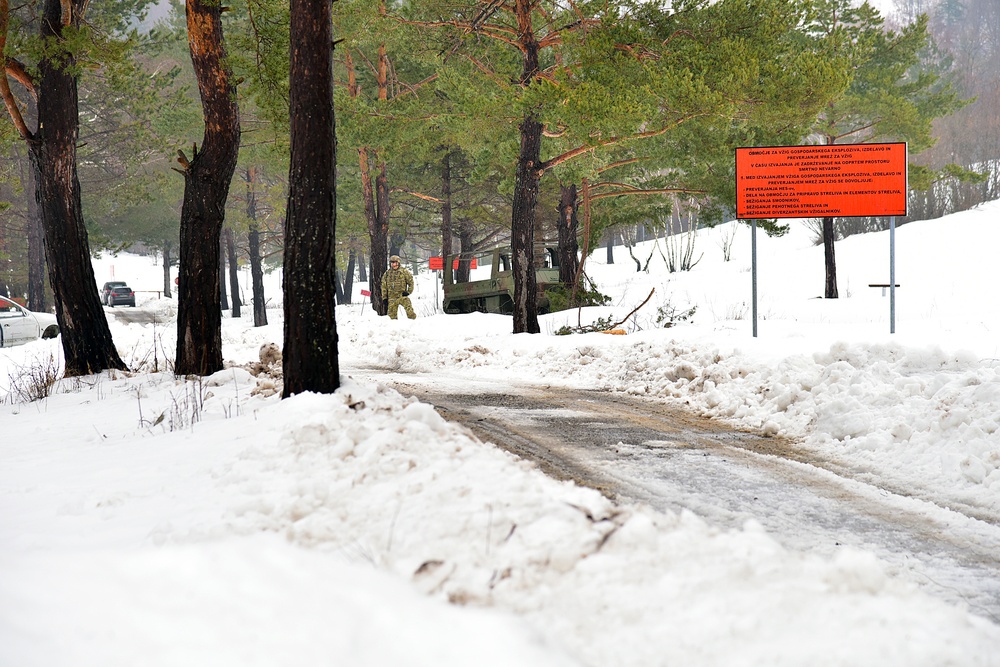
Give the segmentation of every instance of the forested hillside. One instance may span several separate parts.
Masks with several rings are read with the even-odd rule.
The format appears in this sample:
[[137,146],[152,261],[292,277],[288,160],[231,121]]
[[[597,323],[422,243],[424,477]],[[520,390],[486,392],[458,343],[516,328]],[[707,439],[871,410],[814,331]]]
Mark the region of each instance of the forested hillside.
[[[434,0],[394,3],[340,0],[332,14],[335,129],[337,134],[334,273],[339,302],[349,301],[353,280],[370,280],[375,295],[390,253],[419,264],[429,256],[462,253],[457,279],[465,280],[472,255],[497,243],[512,243],[516,275],[514,331],[536,331],[532,245],[540,240],[559,245],[564,283],[578,285],[581,262],[600,245],[626,243],[728,220],[734,203],[733,150],[737,146],[906,140],[910,156],[910,214],[898,224],[961,210],[1000,196],[1000,5],[994,0],[891,0],[886,15],[853,0],[789,0],[560,3],[546,0]],[[182,204],[189,165],[199,153],[211,106],[203,106],[184,6],[176,4],[164,20],[149,20],[146,0],[122,0],[100,8],[80,4],[73,35],[46,36],[39,17],[54,0],[0,6],[6,69],[2,91],[10,122],[2,122],[0,178],[0,293],[22,297],[36,310],[52,310],[53,293],[40,224],[51,190],[36,182],[31,155],[40,133],[37,100],[44,72],[62,72],[78,89],[77,192],[88,252],[128,248],[159,254],[167,268],[180,258]],[[224,220],[219,238],[219,307],[238,313],[241,305],[225,269],[248,264],[257,277],[283,260],[290,152],[289,7],[272,0],[238,0],[219,18],[238,109],[239,153],[233,178],[226,177]],[[885,227],[879,218],[816,221],[817,241]],[[59,40],[65,60],[46,57],[45,41]],[[263,326],[265,294],[254,292],[254,316]],[[164,293],[175,291],[164,271]]]

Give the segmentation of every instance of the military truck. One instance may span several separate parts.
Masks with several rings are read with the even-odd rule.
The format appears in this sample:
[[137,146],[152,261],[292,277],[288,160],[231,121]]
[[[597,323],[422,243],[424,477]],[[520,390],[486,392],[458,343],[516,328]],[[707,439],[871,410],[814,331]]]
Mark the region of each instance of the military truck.
[[[460,283],[454,281],[454,264],[459,255],[450,255],[443,263],[443,286],[444,292],[443,307],[444,313],[455,314],[477,312],[512,314],[514,307],[514,281],[511,262],[511,249],[507,247],[497,247],[484,253],[491,259],[490,278]],[[536,305],[539,314],[550,312],[551,302],[545,291],[564,285],[559,281],[558,253],[556,248],[541,246],[535,248],[536,266],[536,284],[539,292]]]

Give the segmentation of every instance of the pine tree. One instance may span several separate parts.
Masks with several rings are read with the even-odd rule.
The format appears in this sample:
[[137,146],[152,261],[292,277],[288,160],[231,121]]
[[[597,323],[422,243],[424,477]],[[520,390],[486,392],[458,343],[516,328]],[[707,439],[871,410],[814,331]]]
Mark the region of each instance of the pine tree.
[[[826,144],[883,141],[905,141],[910,154],[919,153],[933,145],[932,122],[964,105],[949,83],[943,82],[931,64],[921,60],[921,54],[929,44],[928,19],[925,14],[898,32],[885,29],[882,17],[867,2],[856,8],[850,0],[814,0],[806,27],[806,34],[814,40],[818,51],[844,63],[851,77],[844,91],[827,104],[811,129],[820,142]],[[824,298],[837,298],[834,218],[822,218],[825,267]]]
[[177,336],[175,372],[180,375],[209,375],[222,369],[220,289],[220,240],[225,214],[225,205],[238,157],[240,130],[235,81],[228,63],[221,19],[221,5],[204,0],[189,0],[186,5],[188,36],[192,62],[201,95],[205,126],[201,149],[195,146],[190,158],[178,150],[185,182],[180,231]]
[[335,308],[336,302],[334,264],[336,217],[335,156],[336,151],[333,97],[333,42],[331,4],[322,0],[291,0],[290,27],[291,52],[290,69],[290,93],[291,147],[288,202],[285,227],[283,397],[305,392],[332,393],[340,386]]
[[713,129],[703,141],[715,141],[707,157],[717,161],[730,146],[725,162],[731,162],[731,125],[767,127],[771,134],[780,134],[779,125],[800,128],[829,96],[830,81],[822,58],[791,39],[801,12],[795,0],[683,0],[666,9],[661,4],[640,2],[581,2],[568,5],[542,0],[519,0],[515,2],[413,3],[399,10],[398,20],[447,33],[448,68],[437,88],[467,115],[490,118],[498,128],[511,128],[514,138],[494,142],[493,154],[511,156],[509,173],[513,175],[511,229],[515,289],[514,332],[538,332],[532,249],[537,225],[536,212],[542,175],[556,170],[566,186],[594,177],[619,160],[621,150],[632,150],[649,158],[648,174],[669,174],[666,185],[673,188],[697,188],[691,183],[697,175],[707,180],[711,167],[683,153],[680,147],[694,143],[693,135]]
[[[99,299],[83,217],[77,166],[77,148],[79,133],[78,76],[90,49],[99,50],[100,42],[83,20],[87,3],[82,0],[45,0],[39,22],[39,57],[35,75],[22,63],[7,56],[12,16],[7,0],[0,0],[0,53],[4,53],[5,67],[0,82],[0,93],[15,127],[27,146],[37,192],[45,241],[46,260],[61,334],[66,376],[84,375],[126,367],[115,348]],[[37,126],[33,131],[10,87],[12,77],[37,100]],[[26,50],[27,36],[22,34],[20,44]]]

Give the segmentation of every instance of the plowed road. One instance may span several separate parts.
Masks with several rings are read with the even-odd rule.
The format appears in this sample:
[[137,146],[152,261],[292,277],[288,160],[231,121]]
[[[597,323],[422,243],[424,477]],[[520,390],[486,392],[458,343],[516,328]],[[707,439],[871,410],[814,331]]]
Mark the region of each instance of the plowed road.
[[[374,369],[343,369],[356,378],[386,385],[435,406],[444,418],[466,425],[477,437],[534,462],[548,475],[595,488],[616,501],[643,503],[663,511],[689,510],[722,529],[741,528],[747,520],[757,521],[778,541],[790,549],[828,555],[847,545],[877,553],[891,573],[916,583],[930,593],[1000,622],[1000,519],[984,510],[937,498],[919,489],[888,488],[872,475],[817,457],[791,442],[736,431],[663,404],[632,397],[558,388],[501,386],[423,376],[384,373]],[[442,391],[441,386],[463,387],[457,392]]]

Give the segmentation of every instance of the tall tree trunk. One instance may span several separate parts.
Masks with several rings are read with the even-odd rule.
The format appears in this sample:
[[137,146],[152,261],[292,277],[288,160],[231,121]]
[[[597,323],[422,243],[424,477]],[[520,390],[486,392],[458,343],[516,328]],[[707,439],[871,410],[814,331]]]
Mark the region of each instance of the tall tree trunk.
[[[533,259],[533,242],[537,197],[540,177],[542,126],[533,111],[527,111],[520,126],[520,147],[515,174],[511,229],[512,269],[514,284],[513,333],[540,333],[537,316],[536,278]],[[518,83],[524,87],[531,85],[539,72],[539,46],[532,27],[532,0],[515,0],[515,13],[518,24],[518,41],[522,49],[522,74]]]
[[[27,245],[26,263],[27,267],[26,281],[23,286],[18,278],[12,278],[10,283],[0,279],[0,295],[11,297],[13,288],[14,296],[21,296],[26,287],[28,310],[47,312],[45,285],[45,265],[44,232],[41,217],[36,198],[37,186],[29,156],[23,154],[19,145],[15,144],[11,148],[25,196],[25,223],[24,228],[13,230],[0,223],[0,250],[8,249],[7,258],[4,262],[12,271],[14,266],[9,250],[12,237],[24,235]],[[37,118],[37,107],[30,94],[26,98],[28,108],[25,115]]]
[[260,233],[255,223],[251,223],[248,235],[249,256],[251,268],[254,327],[267,326],[266,306],[263,283],[262,260],[260,250]]
[[825,298],[839,298],[838,294],[836,272],[835,249],[834,245],[835,241],[834,217],[827,217],[822,219],[825,267],[825,288],[824,292]]
[[[13,274],[14,266],[10,251],[10,242],[11,234],[8,229],[8,222],[9,218],[5,216],[0,216],[0,296],[10,297],[10,292],[7,277]],[[28,181],[22,176],[22,184]]]
[[537,317],[537,288],[533,257],[533,244],[536,204],[539,185],[538,165],[540,161],[542,125],[530,115],[521,123],[521,147],[516,169],[512,213],[511,235],[512,257],[512,271],[514,282],[513,333],[540,333],[540,328]]
[[218,266],[219,274],[218,278],[220,310],[224,311],[229,309],[229,305],[225,275],[226,269],[226,253],[224,244],[220,237],[219,250],[219,259]]
[[[28,274],[27,278],[28,296],[27,302],[29,309],[39,312],[46,312],[48,308],[46,303],[45,284],[45,276],[46,266],[45,259],[44,228],[41,215],[36,197],[29,195],[27,209]],[[34,176],[34,169],[29,167],[26,182],[26,190],[34,194],[38,191]]]
[[335,166],[335,122],[333,102],[333,45],[331,3],[311,0],[290,0],[291,26],[290,104],[291,140],[288,205],[285,224],[283,398],[304,392],[333,393],[340,385],[335,306],[335,237],[336,215]]
[[606,245],[606,263],[610,265],[614,264],[614,256],[613,251],[615,235],[613,230],[609,229],[605,231]]
[[239,292],[238,269],[237,254],[232,229],[224,229],[227,257],[228,255],[230,291],[232,295],[232,318],[241,318],[241,309],[242,303]]
[[402,255],[402,249],[406,238],[405,234],[398,231],[395,231],[390,234],[389,247],[389,255]]
[[459,226],[459,232],[460,254],[457,270],[453,269],[455,273],[455,283],[461,283],[469,282],[471,273],[471,261],[473,257],[474,248],[473,237],[473,232],[471,224],[462,222]]
[[359,282],[368,282],[367,269],[367,263],[365,259],[364,251],[362,249],[358,249],[358,258],[357,262]]
[[246,186],[246,214],[249,221],[248,242],[248,252],[251,269],[252,295],[254,326],[258,327],[267,325],[266,307],[263,284],[262,258],[260,248],[260,234],[257,222],[257,211],[256,188],[258,173],[257,166],[249,166],[244,175]]
[[[375,177],[377,194],[373,190],[370,160],[378,156],[369,154],[368,147],[363,146],[358,149],[365,217],[369,233],[369,279],[370,299],[373,309],[380,315],[386,315],[386,309],[381,300],[381,279],[388,266],[388,255],[387,248],[389,211],[388,204],[388,188],[384,161],[381,162],[379,174]],[[388,96],[388,60],[384,44],[379,46],[377,67],[375,73],[379,100],[386,101]],[[344,58],[348,76],[348,93],[353,99],[359,95],[359,87],[350,51],[346,51]],[[361,272],[361,280],[365,279],[363,266]]]
[[387,166],[385,160],[380,160],[378,173],[375,178],[376,216],[378,229],[382,235],[386,238],[387,246],[392,245],[393,247],[389,255],[395,254],[399,254],[400,249],[397,244],[398,235],[393,235],[390,242],[389,230],[390,214],[390,206],[389,189],[387,175]]
[[451,177],[451,148],[449,147],[445,152],[442,159],[441,184],[442,188],[441,205],[441,237],[442,241],[441,252],[442,261],[447,261],[452,252],[452,216]]
[[345,303],[343,283],[341,271],[335,267],[334,274],[335,294],[336,304],[341,305]]
[[[579,289],[585,263],[590,253],[590,249],[589,245],[591,236],[592,224],[592,202],[590,185],[588,178],[584,177],[582,182],[584,213],[583,250],[580,254],[580,258],[576,265],[573,278],[570,303],[577,303],[577,297],[579,293]],[[574,252],[574,260],[577,254]],[[576,234],[574,229],[574,240]]]
[[162,248],[163,293],[166,298],[170,298],[172,295],[171,289],[170,270],[172,262],[171,253],[172,244],[168,241],[164,241]]
[[[125,370],[126,366],[117,353],[100,303],[89,250],[89,242],[83,219],[76,158],[79,128],[79,110],[75,59],[70,52],[50,53],[39,62],[38,113],[38,130],[33,135],[20,128],[29,148],[29,159],[37,187],[36,194],[43,229],[45,253],[50,283],[54,294],[57,319],[60,326],[66,377],[93,374],[109,369]],[[42,39],[60,47],[64,44],[63,29],[80,27],[85,4],[83,0],[46,0],[41,25]]]
[[562,184],[560,188],[560,196],[558,226],[559,281],[567,285],[575,282],[578,264],[578,243],[577,239],[578,221],[578,204],[577,189],[575,183],[568,186]]
[[175,361],[175,374],[209,375],[222,369],[221,321],[219,268],[221,231],[224,223],[225,204],[238,156],[240,131],[235,82],[227,61],[221,21],[221,4],[208,0],[189,0],[186,4],[187,27],[191,57],[201,97],[205,126],[201,152],[195,148],[191,160],[181,154],[178,160],[184,168],[185,185],[180,227],[177,349]]
[[386,315],[386,309],[382,302],[381,295],[381,278],[388,266],[387,238],[388,232],[388,225],[382,226],[380,217],[377,210],[372,179],[370,172],[368,149],[363,147],[359,149],[359,157],[362,181],[362,193],[365,213],[369,234],[370,247],[369,251],[370,297],[373,308],[379,315]]
[[354,277],[357,265],[357,250],[353,245],[353,238],[352,244],[349,250],[349,254],[347,267],[343,277],[343,299],[342,303],[347,304],[352,304],[352,296]]
[[[835,234],[834,217],[824,217],[822,221],[824,252],[825,274],[824,297],[829,299],[839,298],[837,286],[835,252]],[[836,144],[836,140],[831,131],[826,137],[826,145]]]

